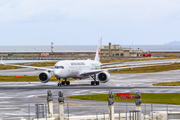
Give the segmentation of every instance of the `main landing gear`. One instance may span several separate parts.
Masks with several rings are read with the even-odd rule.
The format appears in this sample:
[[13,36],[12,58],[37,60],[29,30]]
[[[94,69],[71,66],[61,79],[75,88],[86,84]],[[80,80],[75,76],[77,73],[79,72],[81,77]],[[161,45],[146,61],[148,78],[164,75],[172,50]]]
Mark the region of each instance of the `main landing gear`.
[[70,85],[70,81],[67,81],[67,78],[63,79],[66,80],[61,82],[60,80],[62,79],[59,79],[59,81],[57,85],[59,86],[66,85]]
[[94,80],[95,81],[91,81],[91,85],[99,85],[100,84],[99,81],[96,80],[96,74],[92,74],[94,75],[90,75]]

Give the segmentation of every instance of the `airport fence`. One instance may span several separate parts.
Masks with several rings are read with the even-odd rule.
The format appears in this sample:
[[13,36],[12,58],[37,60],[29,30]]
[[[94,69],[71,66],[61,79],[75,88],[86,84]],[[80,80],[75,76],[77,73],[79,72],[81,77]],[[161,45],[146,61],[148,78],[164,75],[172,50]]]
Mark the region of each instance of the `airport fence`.
[[[21,106],[11,105],[7,105],[8,109],[7,111],[5,108],[0,108],[1,110],[4,109],[4,112],[0,112],[0,117],[1,115],[2,120],[20,120],[21,118],[25,118],[29,120],[32,120],[36,118],[46,118],[48,113],[48,105],[46,104],[24,104]],[[106,104],[102,104],[95,103],[92,105],[88,105],[88,103],[84,104],[78,103],[65,103],[64,106],[64,113],[66,116],[68,118],[72,116],[77,116],[92,115],[96,115],[97,120],[98,120],[98,116],[101,115],[101,116],[109,113],[108,105]],[[142,103],[141,106],[141,111],[144,115],[148,115],[154,117],[152,118],[156,117],[156,114],[154,114],[154,111],[163,111],[167,113],[167,117],[169,118],[168,113],[169,111],[174,112],[180,112],[180,105],[160,104],[156,104]],[[114,105],[114,110],[115,114],[119,114],[125,113],[127,114],[136,109],[136,107],[134,103],[125,102],[123,103],[116,102]],[[58,116],[59,112],[58,103],[54,103],[54,114],[57,114]]]

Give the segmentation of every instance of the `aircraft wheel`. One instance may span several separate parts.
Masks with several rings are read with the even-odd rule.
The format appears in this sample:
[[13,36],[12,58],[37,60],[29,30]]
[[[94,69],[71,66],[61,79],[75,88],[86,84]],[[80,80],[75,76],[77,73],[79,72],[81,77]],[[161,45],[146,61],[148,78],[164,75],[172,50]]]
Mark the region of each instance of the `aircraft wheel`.
[[94,81],[91,81],[91,85],[94,85]]
[[61,86],[61,85],[60,81],[57,85],[57,86]]
[[99,85],[99,81],[96,81],[96,85]]
[[62,81],[62,85],[65,85],[65,81]]
[[70,81],[66,81],[66,85],[70,85]]

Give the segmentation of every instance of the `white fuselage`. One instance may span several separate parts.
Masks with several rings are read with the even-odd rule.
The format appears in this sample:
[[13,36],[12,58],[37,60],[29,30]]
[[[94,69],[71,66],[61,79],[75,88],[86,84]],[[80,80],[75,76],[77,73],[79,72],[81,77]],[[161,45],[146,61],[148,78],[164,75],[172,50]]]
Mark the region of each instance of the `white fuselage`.
[[[84,78],[81,76],[79,76],[80,73],[84,71],[91,70],[101,69],[101,65],[102,65],[100,62],[92,60],[66,60],[64,61],[60,61],[55,64],[54,69],[54,76],[59,79],[62,78]],[[86,77],[90,77],[88,76],[83,76]]]

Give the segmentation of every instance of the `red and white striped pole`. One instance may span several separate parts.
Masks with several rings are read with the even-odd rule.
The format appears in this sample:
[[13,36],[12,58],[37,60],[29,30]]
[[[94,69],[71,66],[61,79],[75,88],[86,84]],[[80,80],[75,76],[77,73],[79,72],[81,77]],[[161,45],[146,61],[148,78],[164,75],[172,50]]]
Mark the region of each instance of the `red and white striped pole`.
[[53,55],[53,42],[51,42],[51,52]]

